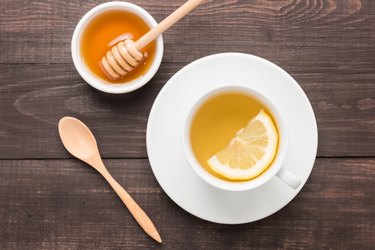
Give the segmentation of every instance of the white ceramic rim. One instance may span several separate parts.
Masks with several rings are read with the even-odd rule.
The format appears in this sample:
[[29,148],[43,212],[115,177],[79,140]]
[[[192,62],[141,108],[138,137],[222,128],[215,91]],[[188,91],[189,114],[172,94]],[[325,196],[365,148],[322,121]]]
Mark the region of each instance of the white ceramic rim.
[[88,84],[97,89],[106,93],[119,94],[130,92],[135,90],[143,86],[152,79],[160,66],[162,60],[164,47],[163,43],[163,39],[161,35],[156,39],[156,53],[152,65],[145,75],[126,83],[112,84],[103,80],[96,76],[89,70],[81,58],[80,47],[80,42],[82,33],[89,21],[96,16],[110,9],[125,10],[136,14],[144,20],[150,28],[157,25],[156,20],[144,9],[132,3],[115,1],[116,2],[109,2],[98,5],[85,14],[78,23],[74,31],[71,44],[71,52],[74,65],[80,75]]
[[[285,124],[276,105],[265,94],[253,89],[249,85],[239,84],[234,84],[226,86],[213,88],[202,95],[191,109],[184,124],[183,133],[183,147],[186,159],[197,175],[210,185],[223,190],[232,191],[244,191],[254,189],[262,185],[267,182],[276,175],[282,166],[287,152],[288,140],[288,132]],[[259,176],[248,181],[240,182],[232,182],[224,180],[214,176],[206,171],[197,160],[193,152],[190,141],[190,133],[192,120],[196,113],[203,103],[214,96],[226,92],[240,92],[256,99],[263,103],[269,110],[272,113],[273,117],[276,121],[279,137],[279,141],[277,154],[271,166]]]
[[[215,54],[201,58],[187,65],[181,69],[169,79],[157,96],[151,109],[148,121],[146,133],[147,151],[149,158],[151,168],[159,184],[168,197],[187,212],[201,219],[215,223],[230,224],[240,224],[252,222],[265,218],[277,212],[289,203],[303,188],[313,169],[318,145],[318,134],[316,120],[311,104],[303,90],[293,78],[285,71],[275,64],[263,58],[250,54],[230,52]],[[224,195],[227,193],[234,193],[239,204],[243,198],[247,200],[258,197],[258,194],[278,195],[278,192],[286,192],[277,206],[270,205],[271,208],[254,211],[238,218],[233,218],[223,214],[219,215],[205,212],[202,205],[195,204],[191,197],[185,197],[185,194],[180,194],[178,183],[173,183],[174,176],[168,176],[163,168],[167,162],[163,163],[156,153],[152,152],[158,144],[156,143],[154,137],[158,135],[154,130],[157,125],[155,120],[160,113],[161,106],[165,106],[164,101],[167,97],[167,93],[171,96],[170,90],[178,78],[198,65],[204,64],[208,62],[212,63],[223,58],[245,59],[251,61],[257,62],[271,68],[271,70],[277,72],[283,76],[294,89],[294,95],[290,102],[296,97],[302,98],[299,106],[303,109],[311,123],[309,130],[304,129],[304,134],[308,133],[311,140],[309,143],[309,148],[299,149],[303,151],[303,162],[300,156],[293,157],[293,160],[301,160],[298,164],[301,168],[300,176],[302,182],[298,189],[294,190],[289,187],[286,190],[286,185],[276,178],[273,179],[263,186],[256,189],[243,192],[226,192],[212,187],[218,195]],[[191,196],[203,196],[199,193],[196,193],[201,187],[193,190]],[[183,164],[184,158],[184,152],[179,157]],[[290,133],[290,137],[295,137],[294,133]],[[193,170],[195,178],[202,180],[196,176]],[[186,176],[190,179],[193,176]],[[308,156],[305,155],[308,150]],[[212,186],[207,184],[210,188]],[[211,200],[206,202],[212,202]]]

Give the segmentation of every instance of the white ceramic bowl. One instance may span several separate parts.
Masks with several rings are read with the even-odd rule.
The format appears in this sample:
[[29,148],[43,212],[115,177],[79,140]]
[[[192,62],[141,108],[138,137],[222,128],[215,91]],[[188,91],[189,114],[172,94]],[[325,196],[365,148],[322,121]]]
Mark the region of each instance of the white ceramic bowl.
[[130,92],[139,88],[146,84],[154,76],[158,69],[162,60],[164,47],[163,43],[163,39],[161,35],[156,39],[156,53],[152,64],[146,74],[124,84],[112,84],[98,77],[88,69],[81,56],[80,45],[82,34],[89,22],[99,14],[109,10],[122,10],[133,13],[142,18],[149,27],[153,27],[157,25],[157,23],[153,17],[144,9],[134,4],[126,2],[108,2],[97,6],[92,9],[84,15],[77,25],[73,34],[71,45],[71,50],[73,62],[78,72],[85,81],[93,87],[99,90],[107,93],[118,94]]

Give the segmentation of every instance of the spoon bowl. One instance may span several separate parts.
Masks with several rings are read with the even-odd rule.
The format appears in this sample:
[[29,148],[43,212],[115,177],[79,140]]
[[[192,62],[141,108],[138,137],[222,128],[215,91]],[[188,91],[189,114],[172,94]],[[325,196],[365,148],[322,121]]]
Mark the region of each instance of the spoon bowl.
[[63,117],[59,122],[58,128],[61,140],[64,146],[70,154],[83,161],[87,162],[94,157],[100,157],[100,155],[95,137],[94,136],[91,131],[84,123],[77,119],[72,117]]

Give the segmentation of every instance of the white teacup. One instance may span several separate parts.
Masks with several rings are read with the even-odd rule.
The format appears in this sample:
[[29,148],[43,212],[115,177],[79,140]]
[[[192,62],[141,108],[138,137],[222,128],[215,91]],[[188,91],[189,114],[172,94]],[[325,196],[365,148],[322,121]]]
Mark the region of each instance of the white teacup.
[[[254,189],[264,184],[276,176],[288,185],[294,189],[298,188],[301,183],[301,180],[288,171],[283,165],[288,148],[288,132],[283,119],[275,104],[265,95],[247,85],[231,85],[231,86],[215,88],[209,91],[199,98],[192,108],[186,120],[183,135],[183,145],[186,158],[193,169],[205,182],[217,188],[229,191],[242,191]],[[279,134],[279,140],[278,151],[272,164],[259,176],[251,180],[240,182],[232,182],[221,179],[209,173],[197,160],[193,152],[190,141],[190,134],[192,121],[197,111],[207,99],[220,93],[224,93],[226,92],[239,92],[250,96],[258,100],[265,105],[272,114],[276,122]]]

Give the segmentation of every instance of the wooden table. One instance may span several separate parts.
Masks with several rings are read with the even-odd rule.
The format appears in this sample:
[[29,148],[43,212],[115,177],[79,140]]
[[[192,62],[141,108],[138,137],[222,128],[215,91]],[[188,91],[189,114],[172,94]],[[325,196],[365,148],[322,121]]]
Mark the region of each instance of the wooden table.
[[[144,234],[112,190],[94,170],[74,159],[63,148],[57,133],[57,122],[62,116],[69,115],[83,120],[94,132],[100,143],[100,148],[108,169],[150,215],[159,229],[164,241],[162,249],[193,249],[302,248],[369,249],[374,247],[375,237],[375,0],[254,0],[250,1],[212,0],[206,2],[164,35],[165,47],[164,60],[157,74],[149,84],[134,93],[114,96],[101,93],[86,84],[74,69],[70,53],[70,42],[73,30],[82,15],[102,1],[73,0],[69,1],[46,0],[38,1],[2,0],[0,6],[0,249],[149,249],[160,247]],[[173,74],[190,62],[206,55],[234,51],[254,54],[273,61],[291,74],[303,88],[312,103],[317,119],[319,131],[318,157],[311,175],[304,188],[294,200],[279,212],[258,222],[241,225],[222,225],[206,222],[187,213],[168,198],[155,179],[148,163],[145,142],[146,124],[151,106],[160,89]],[[184,1],[146,0],[133,0],[149,11],[159,22]]]

